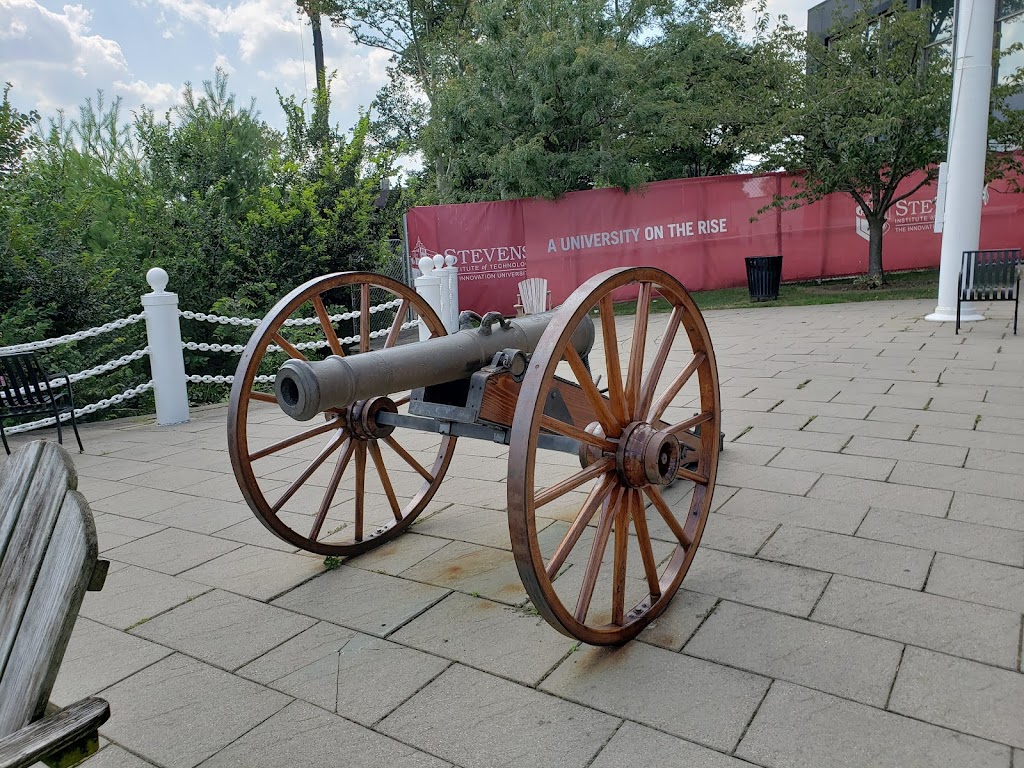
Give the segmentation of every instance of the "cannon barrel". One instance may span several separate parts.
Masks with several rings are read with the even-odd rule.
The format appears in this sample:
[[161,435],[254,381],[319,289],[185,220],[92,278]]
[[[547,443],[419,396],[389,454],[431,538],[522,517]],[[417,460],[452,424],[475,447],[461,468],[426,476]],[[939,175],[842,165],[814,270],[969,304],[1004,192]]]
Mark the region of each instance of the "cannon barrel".
[[[509,320],[502,325],[463,330],[451,335],[429,339],[423,342],[389,348],[348,357],[331,356],[322,361],[289,360],[281,366],[276,376],[275,389],[277,400],[283,411],[296,420],[305,421],[330,408],[345,408],[360,400],[467,378],[490,363],[495,355],[505,349],[518,349],[528,354],[534,351],[554,313],[548,312]],[[572,343],[581,356],[586,356],[593,345],[595,334],[593,322],[586,316],[572,336]]]

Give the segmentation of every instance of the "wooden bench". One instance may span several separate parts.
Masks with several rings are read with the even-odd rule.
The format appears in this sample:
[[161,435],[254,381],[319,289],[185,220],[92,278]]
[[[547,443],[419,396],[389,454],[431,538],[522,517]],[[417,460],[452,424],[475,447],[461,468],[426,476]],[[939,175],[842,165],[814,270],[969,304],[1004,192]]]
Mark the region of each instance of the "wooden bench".
[[100,590],[109,564],[99,560],[95,527],[87,502],[76,490],[77,476],[68,454],[55,443],[36,441],[22,447],[0,467],[0,768],[21,768],[42,760],[53,766],[71,766],[98,750],[98,727],[109,718],[109,703],[99,698],[86,698],[62,710],[47,714],[47,703],[86,590]]
[[962,263],[958,281],[958,289],[956,323],[956,331],[957,335],[961,325],[961,303],[965,301],[1014,301],[1014,334],[1016,336],[1022,260],[1021,249],[994,250],[964,251],[962,258]]
[[[37,415],[53,416],[56,420],[59,444],[63,442],[62,429],[60,415],[69,413],[80,453],[83,449],[75,418],[73,395],[69,375],[63,371],[54,376],[49,375],[34,352],[21,352],[0,355],[0,437],[8,456],[11,452],[4,430],[4,422],[7,418]],[[56,391],[50,386],[62,380],[65,382],[63,389]]]
[[551,294],[547,287],[548,283],[545,278],[529,278],[520,282],[518,286],[517,302],[514,306],[517,312],[517,316],[522,316],[546,312],[550,308]]

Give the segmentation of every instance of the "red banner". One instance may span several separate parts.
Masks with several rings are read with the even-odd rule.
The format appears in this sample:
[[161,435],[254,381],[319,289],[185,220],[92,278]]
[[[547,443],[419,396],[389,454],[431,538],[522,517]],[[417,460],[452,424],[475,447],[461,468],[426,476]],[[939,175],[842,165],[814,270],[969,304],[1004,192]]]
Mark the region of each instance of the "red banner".
[[[783,280],[837,277],[867,272],[868,226],[851,197],[835,194],[816,204],[790,211],[766,210],[774,195],[791,191],[794,177],[778,174],[696,178],[658,182],[627,193],[614,188],[572,193],[556,201],[535,199],[413,208],[407,215],[408,240],[414,268],[423,255],[454,255],[460,272],[460,303],[463,309],[513,311],[518,283],[527,277],[546,277],[556,305],[588,277],[617,265],[656,266],[676,276],[691,291],[745,285],[745,256],[783,254]],[[934,233],[935,188],[927,185],[891,209],[884,236],[884,265],[887,271],[937,266],[940,258],[941,235]],[[1004,193],[992,185],[987,189],[982,221],[981,248],[1020,247],[1024,195]]]

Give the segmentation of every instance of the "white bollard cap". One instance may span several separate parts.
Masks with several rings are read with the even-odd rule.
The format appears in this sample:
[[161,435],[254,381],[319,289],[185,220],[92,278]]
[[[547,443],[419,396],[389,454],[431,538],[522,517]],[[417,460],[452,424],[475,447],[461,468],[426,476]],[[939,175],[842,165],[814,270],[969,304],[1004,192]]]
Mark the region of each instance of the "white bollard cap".
[[433,263],[435,268],[439,269],[443,267],[445,263],[444,257],[440,254],[436,254],[433,258]]
[[449,255],[445,257],[445,265],[448,267],[454,267],[457,261],[457,259],[453,254],[449,254]]
[[153,290],[154,294],[163,294],[168,283],[169,279],[168,273],[163,269],[158,267],[154,267],[147,272],[146,277],[147,282]]
[[434,266],[434,262],[432,258],[428,256],[423,256],[419,261],[419,266],[421,273],[426,274],[432,270]]

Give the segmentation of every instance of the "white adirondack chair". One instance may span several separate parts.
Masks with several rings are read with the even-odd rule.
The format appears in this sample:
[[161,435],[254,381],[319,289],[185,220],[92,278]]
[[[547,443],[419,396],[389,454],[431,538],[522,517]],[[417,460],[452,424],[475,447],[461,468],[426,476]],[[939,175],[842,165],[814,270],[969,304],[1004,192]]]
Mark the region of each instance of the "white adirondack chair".
[[517,316],[521,316],[546,312],[550,308],[551,293],[547,288],[547,279],[534,277],[527,279],[519,283],[517,301],[515,305]]

